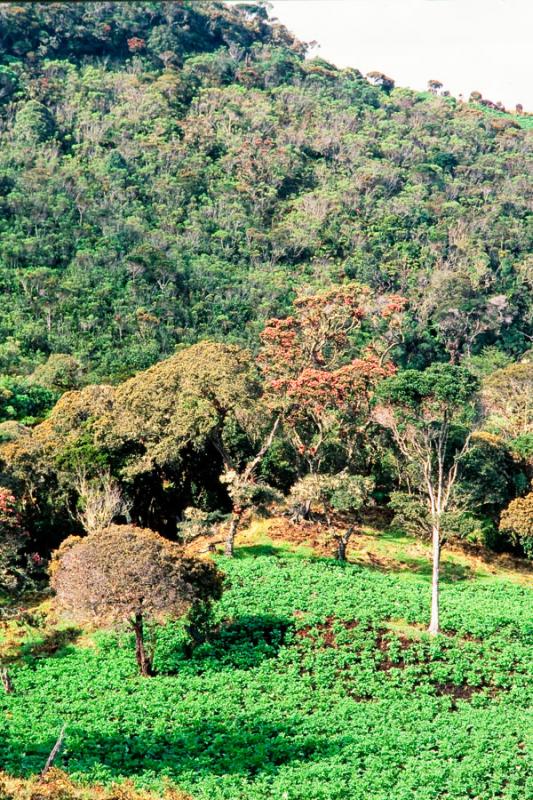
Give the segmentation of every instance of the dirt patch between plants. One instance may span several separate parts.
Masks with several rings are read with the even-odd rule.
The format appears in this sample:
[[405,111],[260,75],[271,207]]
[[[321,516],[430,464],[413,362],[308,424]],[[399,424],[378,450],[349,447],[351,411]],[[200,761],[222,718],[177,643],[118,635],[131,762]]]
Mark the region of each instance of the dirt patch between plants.
[[468,684],[462,684],[442,683],[438,682],[434,684],[436,696],[449,696],[456,700],[461,699],[470,700],[473,695],[480,692],[485,687],[479,686],[472,686]]
[[[404,658],[400,654],[400,658],[396,660],[392,660],[389,656],[391,641],[387,636],[391,634],[386,628],[381,628],[377,630],[376,643],[376,648],[383,654],[383,658],[377,667],[378,670],[387,672],[394,668],[400,669],[404,669],[406,665]],[[402,634],[395,634],[396,639],[400,646],[402,652],[408,650],[412,644],[412,640]]]
[[326,526],[317,522],[305,521],[297,523],[284,518],[277,518],[271,524],[268,531],[268,536],[274,541],[278,541],[290,544],[294,546],[303,546],[312,548],[317,555],[332,557],[334,553],[334,543],[328,538]]
[[[355,620],[346,621],[338,619],[331,614],[324,622],[306,626],[297,630],[295,634],[297,638],[301,640],[307,638],[315,640],[321,637],[323,641],[322,648],[338,648],[335,633],[333,629],[335,624],[340,624],[347,630],[352,630],[358,626],[359,622]],[[299,613],[295,611],[295,616]]]
[[[370,626],[369,631],[373,631],[375,635],[375,648],[381,654],[381,658],[375,666],[376,671],[388,673],[395,669],[404,670],[411,661],[403,655],[413,646],[413,639],[401,633],[394,632],[394,638],[391,638],[391,631],[386,628],[372,629]],[[330,615],[322,622],[300,628],[294,633],[298,641],[308,639],[318,644],[318,649],[323,650],[330,648],[338,649],[334,627],[341,625],[347,630],[352,630],[360,624],[357,620],[345,621]],[[486,692],[492,698],[496,697],[502,690],[484,683],[476,686],[465,683],[457,684],[446,682],[430,681],[436,696],[451,698],[450,711],[457,711],[457,701],[470,701],[475,694]],[[347,694],[358,702],[370,702],[375,698],[370,695],[363,695],[355,693],[350,687],[349,680],[344,681],[343,674],[348,667],[344,667],[339,670],[339,679],[343,681]],[[301,674],[310,676],[314,673],[308,668],[302,670]],[[293,615],[300,619],[304,614],[297,610]],[[355,651],[353,657],[358,657]]]
[[335,617],[329,616],[324,623],[320,623],[313,625],[309,625],[299,629],[296,632],[296,637],[301,640],[306,638],[315,639],[321,636],[324,641],[323,647],[328,648],[336,648],[337,646],[336,638],[333,630],[333,626],[335,621]]

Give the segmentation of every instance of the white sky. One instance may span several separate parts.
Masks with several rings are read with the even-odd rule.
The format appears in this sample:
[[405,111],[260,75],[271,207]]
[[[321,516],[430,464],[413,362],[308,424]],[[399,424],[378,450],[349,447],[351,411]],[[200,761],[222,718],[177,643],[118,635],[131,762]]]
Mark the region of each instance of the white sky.
[[526,110],[533,111],[533,0],[273,0],[271,13],[303,41],[317,40],[321,46],[313,52],[339,66],[353,66],[365,73],[375,69],[384,72],[394,79],[397,85],[425,90],[428,78],[439,79],[453,95],[463,94],[466,99],[472,90],[477,90],[494,102],[500,100],[510,109],[521,102]]

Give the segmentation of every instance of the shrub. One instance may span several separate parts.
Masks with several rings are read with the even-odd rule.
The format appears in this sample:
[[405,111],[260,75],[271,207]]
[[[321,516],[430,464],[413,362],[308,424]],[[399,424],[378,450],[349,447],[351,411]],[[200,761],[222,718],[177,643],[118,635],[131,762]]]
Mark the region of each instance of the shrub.
[[511,502],[501,515],[500,524],[500,530],[507,532],[511,537],[514,543],[519,543],[528,557],[533,559],[533,491],[524,497],[517,498]]

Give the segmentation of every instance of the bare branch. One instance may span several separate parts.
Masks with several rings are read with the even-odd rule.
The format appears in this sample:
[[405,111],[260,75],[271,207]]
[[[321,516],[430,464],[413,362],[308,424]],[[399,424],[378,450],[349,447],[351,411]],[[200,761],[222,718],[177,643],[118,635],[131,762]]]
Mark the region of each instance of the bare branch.
[[244,472],[244,476],[246,480],[250,479],[253,475],[256,469],[264,457],[271,446],[281,420],[281,415],[278,414],[269,433],[264,441],[262,446],[254,458],[248,463]]
[[82,507],[76,511],[76,516],[88,533],[106,529],[118,516],[127,516],[131,506],[124,499],[119,485],[112,477],[109,471],[101,473],[94,479],[89,479],[85,470],[81,468],[76,475],[75,486]]
[[40,779],[43,779],[47,774],[51,768],[61,749],[63,745],[64,741],[66,727],[64,723],[63,725],[58,738],[48,757],[48,758],[44,767],[40,774]]

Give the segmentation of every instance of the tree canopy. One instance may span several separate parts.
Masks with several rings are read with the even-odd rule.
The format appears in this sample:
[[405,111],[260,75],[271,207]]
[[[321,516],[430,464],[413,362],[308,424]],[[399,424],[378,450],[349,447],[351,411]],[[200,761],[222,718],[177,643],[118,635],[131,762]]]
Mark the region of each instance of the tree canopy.
[[142,674],[149,674],[150,668],[143,644],[143,623],[146,618],[159,619],[183,615],[196,604],[209,602],[220,597],[222,593],[222,575],[212,562],[183,558],[180,548],[152,531],[133,527],[116,525],[93,532],[85,538],[73,537],[66,539],[55,554],[51,564],[52,587],[55,589],[57,607],[74,619],[100,624],[123,622],[131,622],[137,638],[137,660]]
[[[495,343],[514,359],[527,349],[531,330],[531,275],[528,219],[530,135],[525,115],[516,117],[450,98],[398,88],[380,72],[369,76],[304,56],[305,47],[278,23],[269,20],[264,5],[228,6],[222,3],[3,3],[0,9],[0,288],[6,300],[0,313],[0,370],[10,375],[28,375],[60,355],[76,359],[83,382],[116,382],[173,354],[176,344],[189,344],[206,337],[254,347],[266,319],[286,316],[296,288],[311,285],[314,290],[350,278],[370,286],[377,294],[396,293],[409,299],[410,311],[401,352],[402,362],[418,368],[448,355],[457,361]],[[79,376],[66,369],[57,386],[74,389]]]

